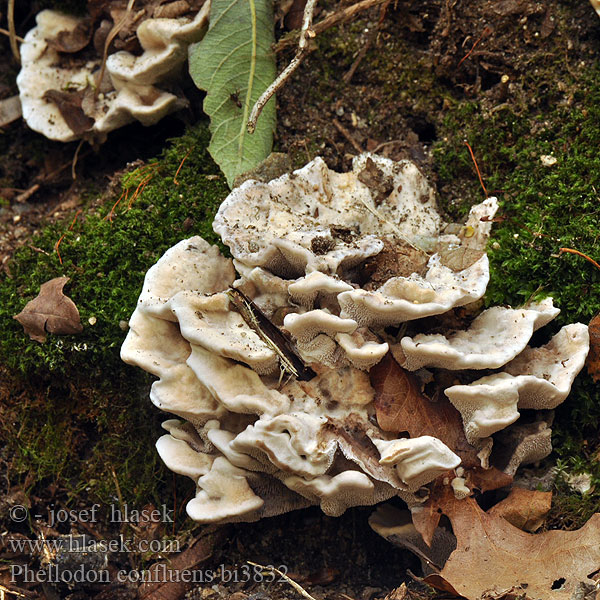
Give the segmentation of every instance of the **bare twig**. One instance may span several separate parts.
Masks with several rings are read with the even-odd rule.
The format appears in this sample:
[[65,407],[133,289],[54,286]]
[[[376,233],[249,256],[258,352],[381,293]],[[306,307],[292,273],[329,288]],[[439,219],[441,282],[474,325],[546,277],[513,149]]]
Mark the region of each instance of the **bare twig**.
[[251,561],[247,561],[250,565],[269,571],[275,572],[282,578],[286,581],[307,600],[316,600],[313,596],[308,593],[305,589],[277,568],[270,566],[266,566],[266,567]]
[[562,247],[559,251],[559,255],[565,253],[569,253],[573,254],[578,255],[584,258],[592,264],[597,268],[600,269],[600,265],[594,260],[585,254],[577,250],[569,248]]
[[21,588],[17,588],[12,586],[10,587],[0,584],[0,600],[4,600],[6,594],[10,594],[17,598],[34,598],[38,596],[29,591]]
[[79,153],[84,142],[83,138],[79,143],[74,154],[71,167],[71,175],[73,180],[75,180],[77,175],[76,174],[76,167],[78,159]]
[[347,84],[350,82],[362,60],[363,60],[374,41],[376,40],[381,26],[384,20],[387,9],[391,0],[385,0],[384,4],[381,6],[379,19],[376,26],[370,31],[368,39],[362,47],[350,68],[343,77],[343,81]]
[[359,154],[362,154],[364,151],[358,143],[350,133],[338,120],[334,118],[332,122],[336,128],[347,140]]
[[[361,0],[355,4],[338,11],[318,22],[312,29],[316,36],[322,32],[351,18],[361,11],[366,10],[370,8],[387,2],[387,0]],[[294,43],[296,39],[295,36],[290,36],[279,41],[274,48],[277,53],[284,48]]]
[[[305,6],[303,18],[303,23],[298,42],[298,48],[295,56],[289,64],[259,98],[252,109],[247,125],[247,131],[252,134],[255,130],[257,121],[265,105],[270,99],[284,84],[301,63],[310,50],[308,42],[319,33],[353,16],[357,13],[370,7],[389,2],[389,0],[363,0],[324,19],[313,28],[312,21],[317,0],[308,0]],[[275,47],[276,52],[285,46],[292,43],[292,39],[282,40]]]
[[366,42],[362,47],[353,63],[350,68],[345,74],[343,78],[344,83],[348,84],[351,80],[358,67],[366,55],[371,46],[375,40],[377,33],[374,29],[370,34]]
[[[1,35],[10,36],[10,31],[7,30],[3,28],[0,28],[0,33]],[[15,38],[17,41],[21,43],[25,40],[21,37],[17,35],[16,34]]]
[[403,140],[401,139],[395,139],[397,140],[393,140],[381,143],[374,148],[373,153],[373,154],[377,154],[379,151],[388,146],[397,144],[403,142]]
[[17,62],[20,63],[20,54],[17,42],[17,38],[14,19],[14,10],[15,0],[8,0],[7,16],[10,45],[13,54]]
[[32,195],[40,189],[40,184],[36,183],[26,190],[17,196],[16,195],[15,201],[18,202],[24,202],[28,200]]
[[309,40],[316,35],[311,28],[314,11],[317,0],[308,0],[305,7],[303,17],[303,22],[296,54],[289,64],[262,94],[255,104],[251,112],[247,125],[247,129],[250,134],[255,131],[258,118],[264,107],[271,97],[282,87],[285,82],[298,67],[301,63],[304,57],[308,52]]
[[135,0],[129,0],[125,12],[120,20],[113,25],[106,38],[104,46],[101,68],[96,80],[96,87],[94,97],[95,100],[99,93],[105,71],[108,54],[108,50],[110,45],[116,36],[122,29],[125,25],[132,11]]

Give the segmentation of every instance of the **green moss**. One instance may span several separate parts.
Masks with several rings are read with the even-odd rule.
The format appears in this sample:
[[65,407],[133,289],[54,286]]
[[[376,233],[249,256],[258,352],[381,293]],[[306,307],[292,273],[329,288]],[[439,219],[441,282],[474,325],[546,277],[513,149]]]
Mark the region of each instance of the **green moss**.
[[[69,221],[47,226],[31,245],[17,251],[10,266],[10,276],[0,275],[0,316],[6,324],[0,334],[0,360],[8,367],[28,375],[47,373],[55,375],[84,371],[88,377],[96,379],[123,369],[119,357],[119,348],[125,335],[119,324],[128,319],[136,303],[145,272],[166,250],[180,239],[198,234],[213,243],[217,241],[211,227],[213,215],[228,191],[205,149],[209,136],[202,127],[180,139],[157,160],[123,176],[123,189],[128,195],[122,198],[111,219],[106,219],[116,198],[110,199],[99,209],[88,209],[69,231]],[[84,328],[83,334],[73,336],[49,336],[44,344],[33,342],[24,334],[21,326],[11,319],[30,300],[36,296],[43,282],[58,276],[71,277],[66,292],[78,306]],[[178,186],[174,182],[174,176],[188,150],[191,150],[177,177]],[[54,244],[64,235],[59,248],[62,265]]]
[[[465,140],[472,146],[489,192],[500,198],[499,223],[495,224],[489,246],[491,277],[485,299],[488,305],[505,304],[517,306],[534,297],[551,295],[562,312],[549,328],[548,335],[567,323],[588,321],[600,311],[600,271],[579,256],[559,252],[561,247],[570,247],[599,260],[600,207],[597,200],[600,187],[600,157],[597,151],[600,141],[600,71],[596,68],[579,79],[561,82],[568,90],[573,103],[535,103],[526,110],[506,105],[495,112],[487,111],[477,102],[458,103],[451,107],[442,125],[442,139],[433,150],[441,189],[449,191],[441,203],[454,219],[464,216],[470,205],[484,198]],[[600,419],[600,387],[594,383],[584,369],[577,379],[568,400],[558,408],[553,441],[563,469],[569,473],[590,472],[596,487],[600,489],[600,469],[584,449],[600,447],[597,424]],[[563,511],[574,506],[573,524],[581,525],[599,494],[576,498],[566,485],[561,485],[557,502]],[[556,88],[539,78],[538,85],[543,85],[546,100],[565,96]],[[540,158],[545,155],[555,156],[556,164],[545,167]]]
[[[207,152],[209,133],[203,123],[175,141],[160,157],[122,176],[123,197],[111,214],[121,191],[80,214],[70,230],[73,216],[61,223],[49,224],[28,246],[17,250],[10,265],[10,275],[0,275],[0,318],[4,324],[0,332],[0,363],[8,374],[3,383],[10,392],[5,403],[16,426],[6,440],[14,455],[12,476],[24,478],[31,472],[29,483],[59,482],[74,493],[83,485],[95,497],[107,501],[116,494],[116,478],[124,499],[134,503],[160,499],[158,490],[168,476],[153,447],[164,418],[148,401],[149,376],[121,362],[118,352],[126,334],[122,327],[134,310],[146,271],[167,249],[183,238],[199,234],[212,243],[218,241],[210,226],[215,212],[229,190]],[[78,306],[84,330],[80,335],[64,336],[50,335],[44,344],[30,340],[13,316],[38,294],[41,283],[58,276],[71,277],[66,292]],[[64,235],[59,248],[62,265],[54,245]],[[14,398],[14,390],[21,387],[23,398]]]

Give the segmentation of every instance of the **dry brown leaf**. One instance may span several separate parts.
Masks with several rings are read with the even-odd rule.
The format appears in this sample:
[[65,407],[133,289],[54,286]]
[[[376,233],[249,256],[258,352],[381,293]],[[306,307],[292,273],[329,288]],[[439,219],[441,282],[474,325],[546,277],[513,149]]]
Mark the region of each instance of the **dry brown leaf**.
[[498,503],[488,510],[488,514],[501,517],[505,519],[514,526],[524,531],[533,532],[537,531],[542,525],[551,507],[552,492],[546,492],[535,490],[530,490],[518,487],[514,487],[511,491],[508,497]]
[[401,242],[393,242],[385,239],[383,249],[376,255],[368,259],[360,265],[358,273],[361,287],[368,290],[376,290],[392,277],[403,276],[408,277],[413,273],[424,274],[429,257],[421,251]]
[[220,543],[224,536],[226,529],[207,528],[202,534],[192,540],[187,549],[179,554],[169,557],[167,561],[153,564],[149,569],[150,578],[149,582],[143,583],[138,589],[138,599],[143,600],[180,600],[194,585],[193,580],[189,581],[190,577],[186,578],[181,577],[183,571],[190,571],[190,575],[194,574],[194,568],[200,563],[209,559],[212,555],[216,546]]
[[481,258],[485,253],[485,251],[461,246],[453,249],[443,249],[439,251],[440,263],[445,266],[456,272],[464,270],[471,266]]
[[66,53],[76,53],[83,49],[90,42],[92,35],[92,24],[91,19],[85,19],[78,24],[73,30],[66,30],[58,32],[55,37],[47,40],[48,45],[54,48],[59,52]]
[[94,119],[86,115],[82,107],[82,103],[85,95],[85,90],[80,90],[67,92],[56,90],[47,90],[42,99],[54,102],[65,122],[75,135],[80,136],[91,129],[95,123]]
[[440,476],[431,484],[429,497],[424,504],[411,511],[412,522],[416,529],[420,534],[427,546],[431,547],[431,545],[435,531],[439,524],[442,514],[441,504],[443,504],[446,494],[452,493],[451,487],[443,482],[449,480],[453,475],[449,473]]
[[14,317],[23,327],[25,332],[35,341],[45,342],[47,333],[62,335],[80,333],[83,329],[80,320],[79,312],[74,302],[63,293],[64,286],[69,281],[69,277],[60,277],[51,280],[41,285],[39,295],[28,303],[20,313]]
[[[418,510],[411,512],[413,524],[427,545],[430,546],[435,531],[444,512],[443,507],[449,497],[455,499],[453,489],[446,483],[454,477],[454,473],[450,472],[440,476],[431,484],[429,497],[425,503],[420,506]],[[469,468],[465,473],[465,485],[472,490],[476,489],[482,492],[489,491],[510,485],[514,481],[512,477],[495,468],[485,469],[477,466]]]
[[371,190],[374,200],[376,206],[379,206],[390,194],[394,188],[394,181],[392,177],[385,174],[375,163],[371,158],[367,158],[364,169],[357,176],[358,180],[365,185]]
[[513,481],[513,477],[494,467],[487,469],[483,469],[480,465],[469,469],[465,474],[466,485],[471,489],[476,489],[482,492],[494,490],[511,485]]
[[526,533],[515,527],[503,518],[483,511],[473,498],[454,499],[448,494],[443,510],[450,520],[453,532],[457,539],[457,548],[452,553],[435,581],[427,576],[424,581],[433,585],[439,584],[439,579],[453,587],[459,594],[470,600],[477,600],[485,596],[494,597],[509,590],[524,593],[529,597],[541,600],[569,600],[581,583],[594,584],[589,576],[600,570],[600,513],[596,513],[581,529],[574,531],[549,531],[539,534]]
[[596,383],[600,380],[600,314],[599,314],[593,317],[588,326],[590,341],[590,347],[586,362],[587,372]]
[[459,413],[444,395],[434,402],[421,393],[419,381],[415,375],[402,368],[389,353],[381,361],[370,370],[371,384],[376,393],[375,402],[376,415],[379,426],[385,431],[397,433],[406,431],[411,438],[428,435],[438,438],[453,451],[461,457],[463,467],[467,468],[480,464],[476,449],[467,442],[464,433],[462,419]]

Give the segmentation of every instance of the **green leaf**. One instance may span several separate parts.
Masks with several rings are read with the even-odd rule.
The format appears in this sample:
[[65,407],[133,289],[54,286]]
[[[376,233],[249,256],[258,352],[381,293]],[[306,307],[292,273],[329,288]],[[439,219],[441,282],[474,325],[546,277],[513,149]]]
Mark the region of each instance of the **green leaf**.
[[192,45],[189,51],[190,73],[196,85],[207,92],[203,109],[211,118],[210,129],[212,136],[209,148],[210,153],[223,171],[231,188],[235,176],[255,167],[268,156],[271,150],[276,119],[274,98],[268,102],[261,115],[254,133],[250,135],[246,129],[246,123],[255,102],[276,76],[275,58],[271,47],[274,42],[272,0],[212,0],[209,29],[202,41]]

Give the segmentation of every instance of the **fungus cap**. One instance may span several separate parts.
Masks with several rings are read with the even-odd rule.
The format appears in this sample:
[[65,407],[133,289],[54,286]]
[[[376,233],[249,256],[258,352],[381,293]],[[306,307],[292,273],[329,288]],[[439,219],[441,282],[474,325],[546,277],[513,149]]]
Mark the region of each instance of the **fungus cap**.
[[[176,73],[187,58],[187,48],[190,43],[201,39],[208,23],[210,2],[206,2],[193,18],[160,19],[148,18],[139,25],[137,33],[143,52],[139,57],[124,51],[109,55],[106,64],[106,74],[96,94],[96,77],[101,68],[101,55],[84,62],[69,55],[67,60],[57,49],[61,45],[54,43],[63,32],[70,33],[85,25],[86,18],[69,16],[53,10],[44,10],[37,14],[35,27],[27,33],[20,49],[22,66],[17,78],[24,119],[30,128],[53,140],[68,142],[82,137],[104,141],[108,132],[137,120],[144,125],[153,125],[167,114],[183,107],[186,102],[159,87],[162,82]],[[61,112],[57,101],[68,103]],[[64,112],[71,113],[70,120],[65,119]]]
[[380,463],[386,465],[394,465],[402,481],[414,490],[432,481],[439,475],[458,466],[462,460],[440,440],[431,436],[421,436],[416,438],[407,438],[389,441],[385,440],[373,440],[381,455]]
[[[484,247],[498,203],[493,197],[472,208],[466,225],[440,236],[441,218],[434,212],[432,193],[416,167],[365,155],[355,162],[353,173],[335,174],[318,158],[301,170],[266,184],[248,181],[231,193],[218,211],[214,226],[231,247],[238,278],[231,263],[198,237],[173,248],[149,271],[123,350],[123,357],[160,377],[150,392],[155,404],[190,421],[186,426],[171,420],[158,448],[169,467],[197,478],[197,496],[187,505],[190,516],[202,522],[250,521],[312,504],[335,516],[354,505],[368,505],[397,495],[413,509],[425,500],[419,488],[443,474],[457,498],[470,494],[464,471],[451,472],[465,456],[465,470],[478,460],[480,468],[498,467],[512,473],[522,463],[549,452],[549,428],[546,423],[530,430],[517,422],[520,408],[548,408],[563,400],[588,351],[587,327],[578,324],[565,327],[545,348],[527,348],[532,332],[558,314],[550,299],[518,309],[493,308],[478,314],[476,300],[482,297],[490,275]],[[421,368],[416,379],[438,394],[444,391],[461,413],[470,448],[445,436],[450,448],[426,428],[418,438],[389,439],[403,430],[401,422],[393,432],[381,430],[378,419],[382,404],[368,371],[390,350],[411,369]],[[466,385],[451,385],[472,376],[455,374],[457,369],[504,369]],[[456,332],[457,319],[473,319],[470,326]],[[437,409],[432,401],[424,411]],[[452,308],[469,305],[459,313]],[[425,264],[423,254],[433,252]]]
[[515,309],[500,307],[493,307],[484,311],[475,319],[467,330],[456,331],[447,336],[440,334],[418,334],[414,337],[404,336],[400,343],[402,353],[405,359],[401,366],[412,371],[424,367],[436,367],[454,370],[465,369],[491,369],[503,366],[523,351],[535,330],[545,325],[561,311],[552,306],[552,299],[548,298],[525,309]]

